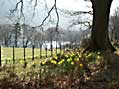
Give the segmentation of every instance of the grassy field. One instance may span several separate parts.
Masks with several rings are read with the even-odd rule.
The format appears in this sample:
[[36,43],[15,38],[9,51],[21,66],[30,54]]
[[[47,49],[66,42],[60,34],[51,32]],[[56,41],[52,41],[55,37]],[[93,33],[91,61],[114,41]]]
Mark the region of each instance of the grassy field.
[[[2,62],[6,60],[13,60],[13,48],[1,48],[1,56]],[[21,59],[19,60],[24,59],[24,49],[22,48],[14,48],[14,56],[15,60],[19,59]],[[25,58],[28,59],[32,59],[32,48],[26,48],[25,51]],[[39,48],[35,48],[34,51],[34,57],[38,59],[40,59],[40,49]],[[45,57],[46,55],[46,50],[42,49],[42,57]],[[51,55],[51,51],[49,50],[47,50],[47,56],[50,56]],[[56,54],[56,50],[53,50],[53,54]],[[59,50],[58,48],[58,52],[61,52]]]

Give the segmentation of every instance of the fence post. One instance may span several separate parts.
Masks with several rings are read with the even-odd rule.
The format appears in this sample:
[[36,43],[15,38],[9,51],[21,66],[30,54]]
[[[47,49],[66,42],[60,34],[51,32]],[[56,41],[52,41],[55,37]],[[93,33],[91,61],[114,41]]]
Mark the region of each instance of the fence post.
[[51,42],[51,50],[50,48],[51,52],[51,58],[53,55],[53,46]]
[[40,58],[42,58],[42,44],[40,44]]
[[1,60],[1,44],[0,47],[0,67],[2,65]]
[[60,47],[60,53],[61,55],[61,51],[62,49],[61,44],[59,45]]
[[15,64],[15,54],[14,45],[13,48],[13,64]]
[[24,46],[24,68],[26,68],[27,64],[25,57],[26,55],[25,54],[25,50],[26,46]]
[[35,46],[33,44],[32,49],[32,60],[34,60],[34,48]]
[[56,45],[56,56],[57,54],[57,48],[58,50],[57,46],[57,42]]
[[65,53],[66,45],[63,45],[63,49]]
[[23,46],[24,50],[24,62],[25,60],[25,46]]
[[46,52],[46,59],[47,57],[47,47],[45,48]]

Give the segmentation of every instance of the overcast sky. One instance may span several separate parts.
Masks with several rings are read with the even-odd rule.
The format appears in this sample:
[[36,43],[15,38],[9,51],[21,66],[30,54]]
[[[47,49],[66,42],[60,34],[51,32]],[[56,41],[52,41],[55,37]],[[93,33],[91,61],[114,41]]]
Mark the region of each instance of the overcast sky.
[[[70,10],[75,11],[80,11],[84,10],[85,11],[93,9],[86,6],[90,6],[91,8],[91,4],[90,2],[86,2],[83,0],[57,0],[57,6],[58,8]],[[2,20],[2,21],[6,21],[4,20],[3,19],[5,19],[4,17],[8,15],[10,9],[13,9],[15,6],[16,1],[20,1],[18,0],[0,0],[0,22],[2,18]],[[44,7],[45,3],[44,5],[44,0],[38,0],[39,2],[37,7],[36,8],[36,15],[35,15],[33,23],[38,25],[43,20],[46,15],[47,17],[47,9]],[[33,3],[29,3],[29,4],[25,4],[24,11],[25,14],[28,19],[32,17],[33,10],[34,9],[30,6],[34,4]],[[116,7],[117,8],[118,5],[119,7],[119,0],[113,0],[112,6],[111,9],[111,15]],[[54,1],[55,0],[46,0],[47,3],[49,8],[53,5]],[[28,3],[28,2],[26,1],[30,1],[31,0],[23,0],[25,1]],[[65,18],[61,17],[60,20],[61,18],[61,20]],[[62,21],[59,23],[63,23]],[[31,22],[33,21],[28,21]],[[54,13],[53,14],[54,16]]]

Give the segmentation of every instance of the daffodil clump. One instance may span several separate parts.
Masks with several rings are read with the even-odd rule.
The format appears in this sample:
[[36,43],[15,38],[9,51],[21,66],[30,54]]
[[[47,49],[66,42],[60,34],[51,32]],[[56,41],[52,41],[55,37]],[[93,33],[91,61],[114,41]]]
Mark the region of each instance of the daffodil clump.
[[[101,57],[101,53],[99,52],[93,52],[85,54],[83,54],[79,52],[75,51],[67,51],[69,52],[65,52],[64,54],[53,55],[53,57],[50,57],[46,59],[31,63],[31,65],[34,65],[39,64],[40,68],[46,68],[48,71],[55,70],[55,69],[58,70],[59,73],[61,71],[69,73],[70,72],[75,70],[76,69],[79,71],[84,73],[85,69],[85,66],[88,65],[88,63],[93,62],[91,61],[96,62],[93,60],[99,59],[100,61]],[[85,60],[89,62],[85,65],[84,66],[84,62],[83,61]],[[23,59],[21,62],[22,63],[24,63]]]
[[58,64],[59,65],[63,64],[64,63],[64,59],[63,59],[59,61]]
[[101,53],[102,52],[96,51],[95,52],[91,52],[87,53],[84,54],[84,58],[88,61],[88,64],[100,64],[103,59],[103,57]]
[[49,58],[49,60],[45,62],[41,62],[43,66],[44,65],[49,66],[56,65],[52,68],[56,67],[54,68],[59,68],[59,70],[69,71],[74,69],[74,68],[78,66],[79,67],[83,68],[83,65],[80,61],[80,60],[82,56],[79,52],[74,52],[70,51],[72,52],[68,52],[64,54],[59,54],[61,55],[57,54],[59,55],[54,55],[53,57]]

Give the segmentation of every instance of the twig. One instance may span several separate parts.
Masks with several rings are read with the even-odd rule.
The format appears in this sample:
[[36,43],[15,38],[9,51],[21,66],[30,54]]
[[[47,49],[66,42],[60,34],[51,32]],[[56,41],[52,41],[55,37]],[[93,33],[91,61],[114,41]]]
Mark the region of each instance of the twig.
[[56,30],[57,31],[59,23],[59,15],[57,10],[56,1],[56,0],[55,1],[55,2],[51,9],[48,11],[48,15],[43,19],[42,23],[38,26],[32,27],[35,28],[41,27],[45,24],[44,23],[48,18],[49,16],[50,18],[50,15],[53,9],[55,8],[55,10],[57,17]]
[[76,16],[82,14],[86,14],[93,15],[93,12],[91,11],[72,11],[61,9],[57,9],[60,11],[71,16]]
[[35,1],[33,13],[32,19],[35,15],[35,12],[37,4],[38,1],[36,0]]
[[25,22],[25,17],[23,12],[23,8],[24,4],[23,0],[19,0],[19,3],[18,1],[14,9],[9,11],[11,12],[12,15],[16,10],[17,12],[19,4],[21,4],[20,11],[20,19],[22,16]]
[[32,27],[35,28],[41,27],[50,15],[50,14],[54,7],[54,4],[48,13],[48,15],[43,19],[42,23],[38,26]]
[[[78,21],[76,22],[74,22],[70,25],[69,25],[68,29],[74,26],[74,25],[85,24],[83,25],[88,26],[89,30],[92,26],[89,21],[83,21],[85,22]],[[86,25],[87,24],[89,25]]]

